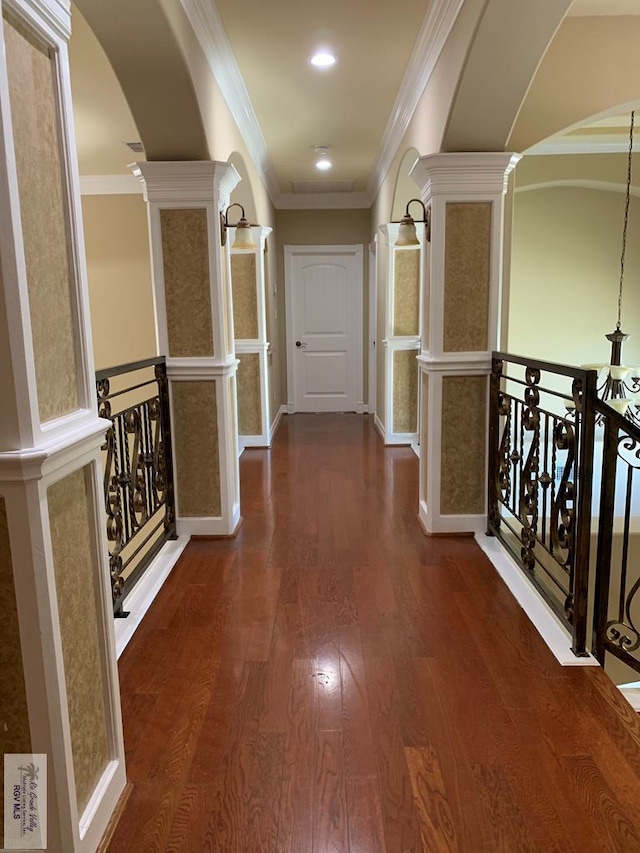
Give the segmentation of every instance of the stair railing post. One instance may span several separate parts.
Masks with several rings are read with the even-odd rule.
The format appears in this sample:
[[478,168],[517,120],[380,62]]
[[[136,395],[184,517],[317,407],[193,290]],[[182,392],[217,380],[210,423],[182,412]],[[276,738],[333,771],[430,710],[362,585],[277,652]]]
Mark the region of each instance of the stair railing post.
[[613,418],[604,416],[603,455],[602,466],[595,585],[593,629],[593,652],[600,665],[604,667],[606,629],[608,618],[608,610],[611,570],[616,478],[618,430]]
[[576,532],[575,559],[573,570],[573,605],[572,650],[578,657],[586,654],[590,559],[591,522],[593,482],[593,460],[595,436],[595,411],[597,371],[588,371],[582,390],[580,410],[580,432],[578,496],[578,524]]

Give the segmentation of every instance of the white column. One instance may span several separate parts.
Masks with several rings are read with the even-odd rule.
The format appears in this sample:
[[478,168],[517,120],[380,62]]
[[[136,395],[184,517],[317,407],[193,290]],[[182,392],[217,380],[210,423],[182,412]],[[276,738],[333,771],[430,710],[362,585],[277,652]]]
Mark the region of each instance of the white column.
[[[235,350],[239,360],[238,386],[239,441],[242,447],[263,447],[272,445],[272,422],[270,408],[269,365],[270,344],[267,333],[265,254],[266,239],[272,231],[270,227],[252,226],[252,233],[256,249],[230,249],[230,271],[233,293]],[[229,228],[228,244],[232,246],[235,236],[235,228]]]
[[177,534],[232,536],[240,522],[236,373],[238,364],[234,349],[231,284],[226,246],[222,246],[220,214],[229,205],[230,193],[241,178],[232,165],[216,161],[157,162],[137,163],[132,170],[141,179],[148,208],[152,265],[160,350],[166,357],[170,383]]
[[395,246],[400,223],[389,223],[380,227],[386,249],[386,297],[384,307],[384,337],[382,341],[384,352],[384,404],[382,411],[384,422],[380,419],[378,428],[386,445],[417,444],[419,399],[418,373],[415,360],[421,348],[421,292],[420,283],[423,277],[424,226],[417,225],[418,246]]
[[500,313],[504,199],[508,176],[520,158],[510,153],[455,153],[426,156],[417,161],[411,173],[421,191],[422,200],[431,210],[431,244],[424,280],[424,320],[420,363],[421,391],[419,519],[428,534],[482,532],[486,529],[486,470],[488,383],[492,350],[497,348]]
[[70,4],[61,0],[0,0],[0,235],[0,587],[3,592],[3,617],[0,621],[1,707],[0,753],[23,752],[47,756],[47,849],[54,851],[95,851],[126,782],[103,496],[101,448],[109,422],[99,419],[97,411],[79,191],[70,91],[67,43],[70,33]]

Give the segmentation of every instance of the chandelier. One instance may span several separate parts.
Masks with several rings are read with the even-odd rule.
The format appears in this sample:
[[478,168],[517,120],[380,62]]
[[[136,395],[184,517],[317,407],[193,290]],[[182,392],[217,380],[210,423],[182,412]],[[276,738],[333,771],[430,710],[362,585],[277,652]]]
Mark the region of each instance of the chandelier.
[[599,371],[597,389],[598,396],[605,402],[628,419],[640,426],[640,367],[628,367],[622,364],[622,344],[630,336],[621,330],[622,303],[626,246],[630,199],[634,120],[634,111],[632,111],[630,122],[627,174],[619,284],[616,328],[605,337],[611,342],[611,354],[609,364],[586,364],[581,366],[586,369],[595,369]]

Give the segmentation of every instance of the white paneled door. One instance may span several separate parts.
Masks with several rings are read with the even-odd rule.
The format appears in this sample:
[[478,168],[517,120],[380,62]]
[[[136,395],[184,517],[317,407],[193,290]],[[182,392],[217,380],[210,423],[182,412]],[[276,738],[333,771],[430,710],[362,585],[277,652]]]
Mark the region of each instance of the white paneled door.
[[362,246],[285,246],[287,318],[288,407],[290,412],[321,412],[362,411],[362,363],[363,263]]

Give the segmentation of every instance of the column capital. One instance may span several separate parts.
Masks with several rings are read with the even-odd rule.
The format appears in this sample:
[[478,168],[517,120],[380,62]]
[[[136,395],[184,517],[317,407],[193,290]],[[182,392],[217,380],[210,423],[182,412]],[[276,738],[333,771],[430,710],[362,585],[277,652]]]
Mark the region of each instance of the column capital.
[[179,202],[215,203],[220,211],[228,206],[231,193],[240,181],[240,175],[232,164],[220,161],[151,161],[134,163],[130,167],[134,175],[142,182],[145,201],[152,203]]
[[454,152],[429,155],[419,158],[409,173],[420,189],[423,201],[427,203],[434,196],[452,196],[458,199],[485,199],[506,193],[508,177],[523,155],[507,152]]

